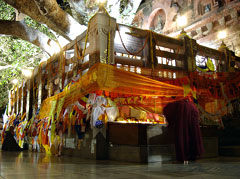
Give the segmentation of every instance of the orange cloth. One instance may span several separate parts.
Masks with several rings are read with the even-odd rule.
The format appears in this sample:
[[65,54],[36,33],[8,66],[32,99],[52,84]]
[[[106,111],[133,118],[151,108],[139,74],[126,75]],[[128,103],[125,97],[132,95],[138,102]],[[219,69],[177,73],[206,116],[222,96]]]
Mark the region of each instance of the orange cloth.
[[184,91],[183,87],[177,86],[162,82],[140,75],[125,71],[126,70],[119,69],[114,66],[105,64],[98,63],[91,67],[88,72],[84,75],[75,83],[70,86],[68,90],[64,90],[64,91],[54,96],[48,98],[43,101],[39,115],[41,119],[48,116],[50,110],[49,105],[50,107],[53,101],[65,97],[65,101],[64,106],[65,107],[82,97],[94,91],[105,91],[113,93],[117,93],[126,95],[145,96],[157,96],[161,97],[167,96],[172,97],[170,96],[184,97]]

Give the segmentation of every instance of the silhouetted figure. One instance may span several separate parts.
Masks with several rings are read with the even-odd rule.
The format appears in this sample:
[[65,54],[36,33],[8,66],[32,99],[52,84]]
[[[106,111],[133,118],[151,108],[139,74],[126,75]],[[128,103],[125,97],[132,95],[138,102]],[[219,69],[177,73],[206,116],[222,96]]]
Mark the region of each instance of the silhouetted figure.
[[2,150],[7,151],[20,151],[24,150],[20,148],[16,141],[14,137],[14,127],[12,126],[10,126],[9,131],[6,131],[5,133],[4,140],[2,146]]
[[200,156],[203,152],[204,151],[203,146],[200,128],[199,125],[199,113],[197,109],[192,102],[190,102],[187,100],[182,100],[180,101],[175,101],[177,102],[170,103],[163,109],[163,113],[165,116],[168,123],[168,127],[173,129],[174,131],[175,144],[176,154],[176,160],[180,162],[188,163],[188,161],[192,160],[196,160],[197,156]]

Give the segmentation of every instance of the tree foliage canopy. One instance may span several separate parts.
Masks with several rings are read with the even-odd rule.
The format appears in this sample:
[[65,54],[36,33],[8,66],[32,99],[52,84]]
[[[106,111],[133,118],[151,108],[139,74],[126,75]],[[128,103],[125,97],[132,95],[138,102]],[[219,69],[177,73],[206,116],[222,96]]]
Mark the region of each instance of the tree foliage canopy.
[[[21,80],[22,82],[21,69],[24,67],[34,67],[38,65],[40,61],[44,56],[42,50],[38,47],[28,42],[12,36],[0,36],[0,74],[1,78],[0,83],[0,108],[4,108],[8,101],[8,90],[12,88],[12,79],[18,79],[21,84]],[[0,1],[0,20],[14,20],[15,16],[15,9],[1,0]],[[28,17],[26,17],[25,20],[28,25],[41,31],[47,34],[47,32],[51,36],[49,29],[35,21]]]

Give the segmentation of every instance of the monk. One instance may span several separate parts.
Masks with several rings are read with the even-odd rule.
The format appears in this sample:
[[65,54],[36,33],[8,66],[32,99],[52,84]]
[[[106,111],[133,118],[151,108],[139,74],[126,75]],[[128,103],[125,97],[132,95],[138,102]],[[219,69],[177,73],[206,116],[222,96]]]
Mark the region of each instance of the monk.
[[204,151],[203,145],[200,128],[199,125],[199,113],[197,109],[193,103],[187,100],[180,100],[166,105],[163,110],[163,114],[164,114],[168,123],[168,127],[172,129],[173,129],[174,133],[175,143],[176,156],[176,160],[185,164],[188,164],[188,161],[191,161],[196,160],[197,156],[200,156]]

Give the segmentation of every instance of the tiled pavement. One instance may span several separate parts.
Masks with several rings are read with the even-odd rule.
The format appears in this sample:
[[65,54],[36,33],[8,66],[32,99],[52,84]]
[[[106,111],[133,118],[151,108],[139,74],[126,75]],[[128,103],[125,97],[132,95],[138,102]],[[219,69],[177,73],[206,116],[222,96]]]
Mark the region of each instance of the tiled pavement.
[[188,165],[180,164],[176,164],[172,162],[161,162],[145,164],[133,163],[128,163],[112,161],[103,161],[87,160],[65,156],[59,157],[51,156],[47,156],[43,153],[21,152],[6,152],[0,151],[0,179],[42,179],[49,178],[60,179],[64,178],[93,179],[97,178],[102,179],[108,178],[111,179],[128,179],[132,178],[136,179],[157,178],[200,178],[207,179],[224,178],[228,179],[240,178],[240,158],[236,158],[223,157],[208,159],[202,159]]

